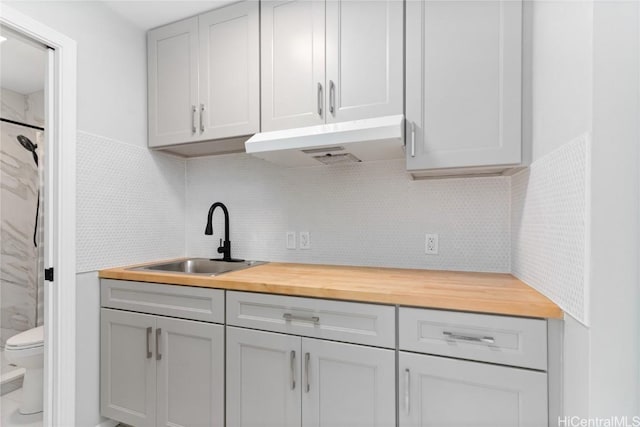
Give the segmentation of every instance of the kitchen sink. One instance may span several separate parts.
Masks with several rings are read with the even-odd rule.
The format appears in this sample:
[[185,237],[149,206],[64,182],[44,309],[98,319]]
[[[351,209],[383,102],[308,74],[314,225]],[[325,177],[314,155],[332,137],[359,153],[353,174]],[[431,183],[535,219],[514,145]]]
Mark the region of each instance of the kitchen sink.
[[248,261],[228,262],[220,260],[201,258],[192,258],[179,261],[155,264],[131,268],[131,270],[144,271],[156,271],[161,272],[213,276],[215,276],[226,273],[245,269],[267,263],[262,261]]

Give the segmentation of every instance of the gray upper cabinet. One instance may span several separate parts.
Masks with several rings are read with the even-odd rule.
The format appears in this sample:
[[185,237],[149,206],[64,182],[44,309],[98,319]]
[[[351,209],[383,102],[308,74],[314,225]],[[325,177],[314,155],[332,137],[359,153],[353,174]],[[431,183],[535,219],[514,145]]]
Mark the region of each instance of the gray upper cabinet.
[[259,2],[248,1],[210,12],[199,16],[200,52],[199,118],[201,139],[212,139],[225,138],[256,133],[259,129]]
[[331,0],[326,2],[326,74],[327,88],[325,96],[328,113],[326,121],[330,123],[399,114],[403,113],[404,88],[403,83],[403,2],[395,0],[383,1],[339,1]]
[[265,1],[261,3],[262,119],[262,131],[269,131],[390,115],[403,113],[403,1],[295,1]]
[[194,17],[150,31],[147,36],[148,62],[148,130],[149,146],[154,147],[186,142],[194,142],[198,136],[195,130],[196,107],[198,103],[198,18]]
[[229,138],[252,134],[259,131],[259,2],[247,1],[235,4],[153,30],[148,33],[148,86],[149,118],[148,135],[150,148],[179,144]]
[[286,0],[284,1],[261,1],[261,35],[262,131],[269,131],[322,124],[325,120],[324,102],[325,60],[325,1]]
[[416,175],[431,175],[498,172],[523,163],[521,129],[521,97],[522,7],[521,1],[422,1],[408,0],[406,4],[406,107],[407,169]]

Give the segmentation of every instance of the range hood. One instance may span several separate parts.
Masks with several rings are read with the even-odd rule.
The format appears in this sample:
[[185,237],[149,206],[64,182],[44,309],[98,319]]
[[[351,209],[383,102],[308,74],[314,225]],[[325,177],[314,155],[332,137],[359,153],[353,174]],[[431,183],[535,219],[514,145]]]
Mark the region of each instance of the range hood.
[[306,166],[316,166],[322,164],[330,164],[404,158],[404,115],[395,115],[354,121],[259,133],[253,136],[245,142],[246,152],[267,161],[289,167]]

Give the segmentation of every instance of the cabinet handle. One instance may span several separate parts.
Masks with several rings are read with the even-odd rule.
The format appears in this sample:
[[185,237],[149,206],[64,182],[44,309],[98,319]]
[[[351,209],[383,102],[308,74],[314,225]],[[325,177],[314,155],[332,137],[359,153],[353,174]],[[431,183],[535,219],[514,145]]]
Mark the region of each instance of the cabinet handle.
[[291,386],[291,390],[295,390],[296,385],[295,378],[295,367],[296,353],[295,351],[291,351],[290,356],[290,366]]
[[162,359],[162,356],[160,350],[160,339],[162,331],[161,328],[157,328],[159,329],[156,329],[156,360],[158,360],[158,361]]
[[405,384],[404,399],[404,403],[405,411],[407,415],[410,413],[410,371],[407,367],[407,369],[405,369]]
[[411,124],[411,157],[415,157],[415,124],[413,121]]
[[294,320],[299,321],[310,322],[316,324],[320,322],[320,318],[317,316],[301,316],[295,315],[291,313],[284,313],[282,318],[286,321],[292,321]]
[[203,133],[205,129],[204,130],[203,114],[205,110],[205,108],[204,104],[200,104],[199,120],[200,126],[200,131],[201,135]]
[[334,117],[335,115],[335,86],[334,82],[331,80],[329,81],[330,101],[330,112]]
[[151,341],[152,327],[148,327],[146,330],[146,350],[147,348],[146,357],[148,359],[152,357],[151,343],[149,342]]
[[309,373],[310,365],[310,353],[306,352],[308,353],[305,353],[305,380],[306,386],[305,384],[305,389],[307,393],[310,391],[310,371]]
[[196,131],[195,115],[196,111],[196,106],[194,105],[192,105],[191,112],[191,131],[192,135],[195,135]]
[[323,93],[322,84],[318,82],[317,89],[317,100],[318,106],[317,104],[318,112],[319,116],[322,117],[323,115],[322,103]]
[[442,334],[446,336],[450,339],[455,340],[474,342],[484,343],[489,344],[494,344],[495,341],[494,337],[487,336],[481,337],[482,336],[462,335],[447,331],[443,331]]

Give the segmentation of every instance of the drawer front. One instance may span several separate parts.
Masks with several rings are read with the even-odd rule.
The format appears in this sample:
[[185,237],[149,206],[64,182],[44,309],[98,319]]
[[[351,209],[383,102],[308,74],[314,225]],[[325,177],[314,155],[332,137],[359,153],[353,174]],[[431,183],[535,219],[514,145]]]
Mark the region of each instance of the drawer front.
[[180,318],[219,323],[224,323],[224,290],[152,283],[106,279],[101,279],[101,306],[106,307]]
[[318,338],[390,348],[395,348],[395,306],[389,306],[277,295],[227,291],[227,324],[237,326]]
[[433,310],[400,307],[399,312],[399,348],[402,350],[460,358],[542,370],[547,370],[547,320]]

